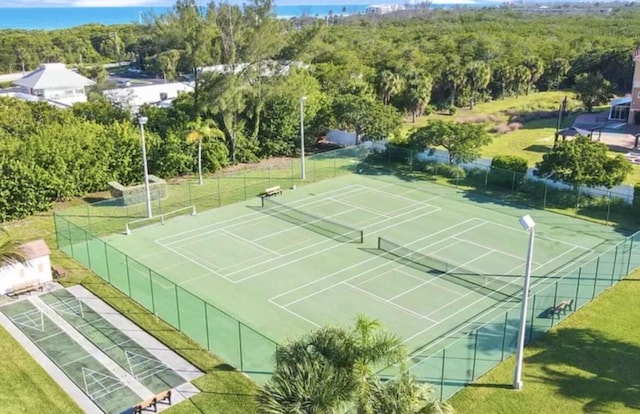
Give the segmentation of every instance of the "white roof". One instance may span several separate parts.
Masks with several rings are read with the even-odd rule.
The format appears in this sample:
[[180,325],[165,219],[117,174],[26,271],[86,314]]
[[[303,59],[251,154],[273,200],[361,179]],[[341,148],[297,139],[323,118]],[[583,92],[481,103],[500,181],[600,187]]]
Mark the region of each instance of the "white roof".
[[631,96],[626,96],[624,97],[612,99],[610,102],[610,105],[613,106],[632,103],[631,102],[632,100]]
[[14,82],[14,84],[20,86],[32,89],[50,89],[81,88],[95,84],[95,82],[82,76],[77,73],[66,68],[65,64],[59,63],[50,63],[41,65],[37,70]]
[[166,105],[167,101],[170,101],[178,96],[181,92],[192,93],[194,89],[192,85],[187,83],[174,82],[176,83],[157,84],[141,86],[136,86],[107,90],[103,91],[103,95],[107,97],[112,103],[134,110],[144,104],[153,104],[161,106]]

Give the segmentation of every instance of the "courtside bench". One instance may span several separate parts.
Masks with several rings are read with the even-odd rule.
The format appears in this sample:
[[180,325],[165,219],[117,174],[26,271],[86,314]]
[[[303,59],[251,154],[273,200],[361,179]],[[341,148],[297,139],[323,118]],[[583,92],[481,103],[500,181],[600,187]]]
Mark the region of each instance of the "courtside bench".
[[139,403],[134,406],[133,409],[134,414],[140,414],[144,411],[150,411],[157,412],[157,404],[160,403],[168,405],[171,405],[171,390],[167,390],[158,394]]
[[12,290],[6,293],[7,296],[13,297],[18,296],[22,294],[37,290],[41,292],[43,291],[43,285],[37,281],[31,281],[23,283],[14,285]]
[[560,302],[553,307],[552,312],[555,315],[560,315],[560,313],[566,314],[567,309],[570,310],[574,310],[572,309],[574,301],[575,300],[571,299],[569,300],[564,300]]
[[282,194],[283,191],[282,190],[280,186],[275,186],[267,188],[266,188],[264,192],[261,196],[264,197],[269,197]]

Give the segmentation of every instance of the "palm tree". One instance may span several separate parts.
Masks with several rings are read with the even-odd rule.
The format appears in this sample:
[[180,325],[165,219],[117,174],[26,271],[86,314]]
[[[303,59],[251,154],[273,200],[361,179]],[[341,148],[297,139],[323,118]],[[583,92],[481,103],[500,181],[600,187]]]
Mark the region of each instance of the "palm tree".
[[202,166],[202,143],[204,139],[215,138],[224,138],[224,133],[220,130],[215,122],[211,120],[203,121],[199,116],[195,121],[188,124],[190,131],[185,139],[190,143],[197,142],[198,146],[197,158],[198,168],[199,184],[203,185]]
[[402,90],[403,84],[403,79],[396,73],[392,72],[388,70],[385,70],[380,73],[379,78],[379,90],[384,104],[388,105],[392,96],[398,93]]
[[354,403],[359,413],[374,413],[371,397],[377,379],[376,370],[401,361],[406,355],[399,338],[382,330],[379,321],[359,315],[352,331],[334,327],[322,328],[288,344],[279,348],[276,353],[276,370],[272,378],[258,393],[259,412],[264,414],[279,413],[315,413],[322,414],[335,412],[349,403]]
[[16,242],[9,237],[9,233],[4,229],[0,228],[0,232],[4,233],[7,237],[0,242],[0,266],[9,264],[24,263],[26,262],[26,258],[22,252],[20,248],[20,244]]
[[468,82],[470,86],[471,90],[470,109],[473,109],[476,103],[478,92],[484,90],[490,82],[491,76],[491,72],[489,67],[484,61],[473,61],[468,65],[467,70]]
[[428,384],[422,384],[417,381],[416,377],[405,371],[396,378],[383,383],[377,379],[372,393],[373,409],[373,414],[451,414],[455,411],[448,403],[439,401],[434,395],[434,389],[432,385]]
[[400,338],[383,330],[379,321],[361,314],[357,316],[354,329],[351,334],[355,344],[356,351],[353,366],[353,373],[356,379],[356,390],[355,401],[358,414],[368,414],[373,413],[371,396],[374,390],[374,385],[377,380],[376,370],[405,361],[406,355]]

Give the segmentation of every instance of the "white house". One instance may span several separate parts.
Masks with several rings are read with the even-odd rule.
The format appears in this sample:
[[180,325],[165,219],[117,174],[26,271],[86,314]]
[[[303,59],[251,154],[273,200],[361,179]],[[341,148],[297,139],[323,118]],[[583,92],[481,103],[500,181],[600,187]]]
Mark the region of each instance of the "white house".
[[96,84],[95,82],[71,70],[67,69],[63,63],[50,63],[41,65],[38,69],[19,79],[12,83],[19,87],[19,91],[11,94],[12,96],[22,99],[46,101],[58,106],[70,107],[77,102],[86,102],[87,98],[86,93],[86,87]]
[[374,15],[380,15],[394,12],[406,9],[403,5],[397,4],[380,4],[368,6],[365,10],[365,14]]
[[21,245],[22,254],[27,258],[27,264],[13,264],[0,267],[0,294],[6,294],[26,287],[39,285],[52,280],[52,276],[50,258],[50,250],[44,240],[40,239],[26,243]]
[[134,114],[143,104],[153,105],[161,107],[167,107],[171,105],[172,101],[182,93],[187,93],[195,91],[192,83],[175,82],[171,83],[147,85],[105,90],[102,94],[113,104],[121,107],[130,109]]

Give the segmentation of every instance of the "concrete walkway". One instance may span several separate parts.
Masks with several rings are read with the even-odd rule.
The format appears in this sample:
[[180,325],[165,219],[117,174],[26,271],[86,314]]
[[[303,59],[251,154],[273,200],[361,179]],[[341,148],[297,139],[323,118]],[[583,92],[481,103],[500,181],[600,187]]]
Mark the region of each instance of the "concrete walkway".
[[[83,287],[78,285],[68,289],[68,291],[150,353],[185,380],[185,383],[172,390],[172,406],[201,392],[189,382],[203,375],[202,372],[105,303]],[[54,322],[81,347],[97,360],[139,396],[141,401],[154,394],[122,368],[60,316],[36,295],[30,295],[20,300],[28,300]],[[4,315],[0,312],[0,324],[7,329],[29,353],[47,372],[76,402],[84,412],[93,414],[102,412],[86,394],[83,390],[78,387],[25,335]],[[162,411],[170,406],[158,403],[157,410]]]

